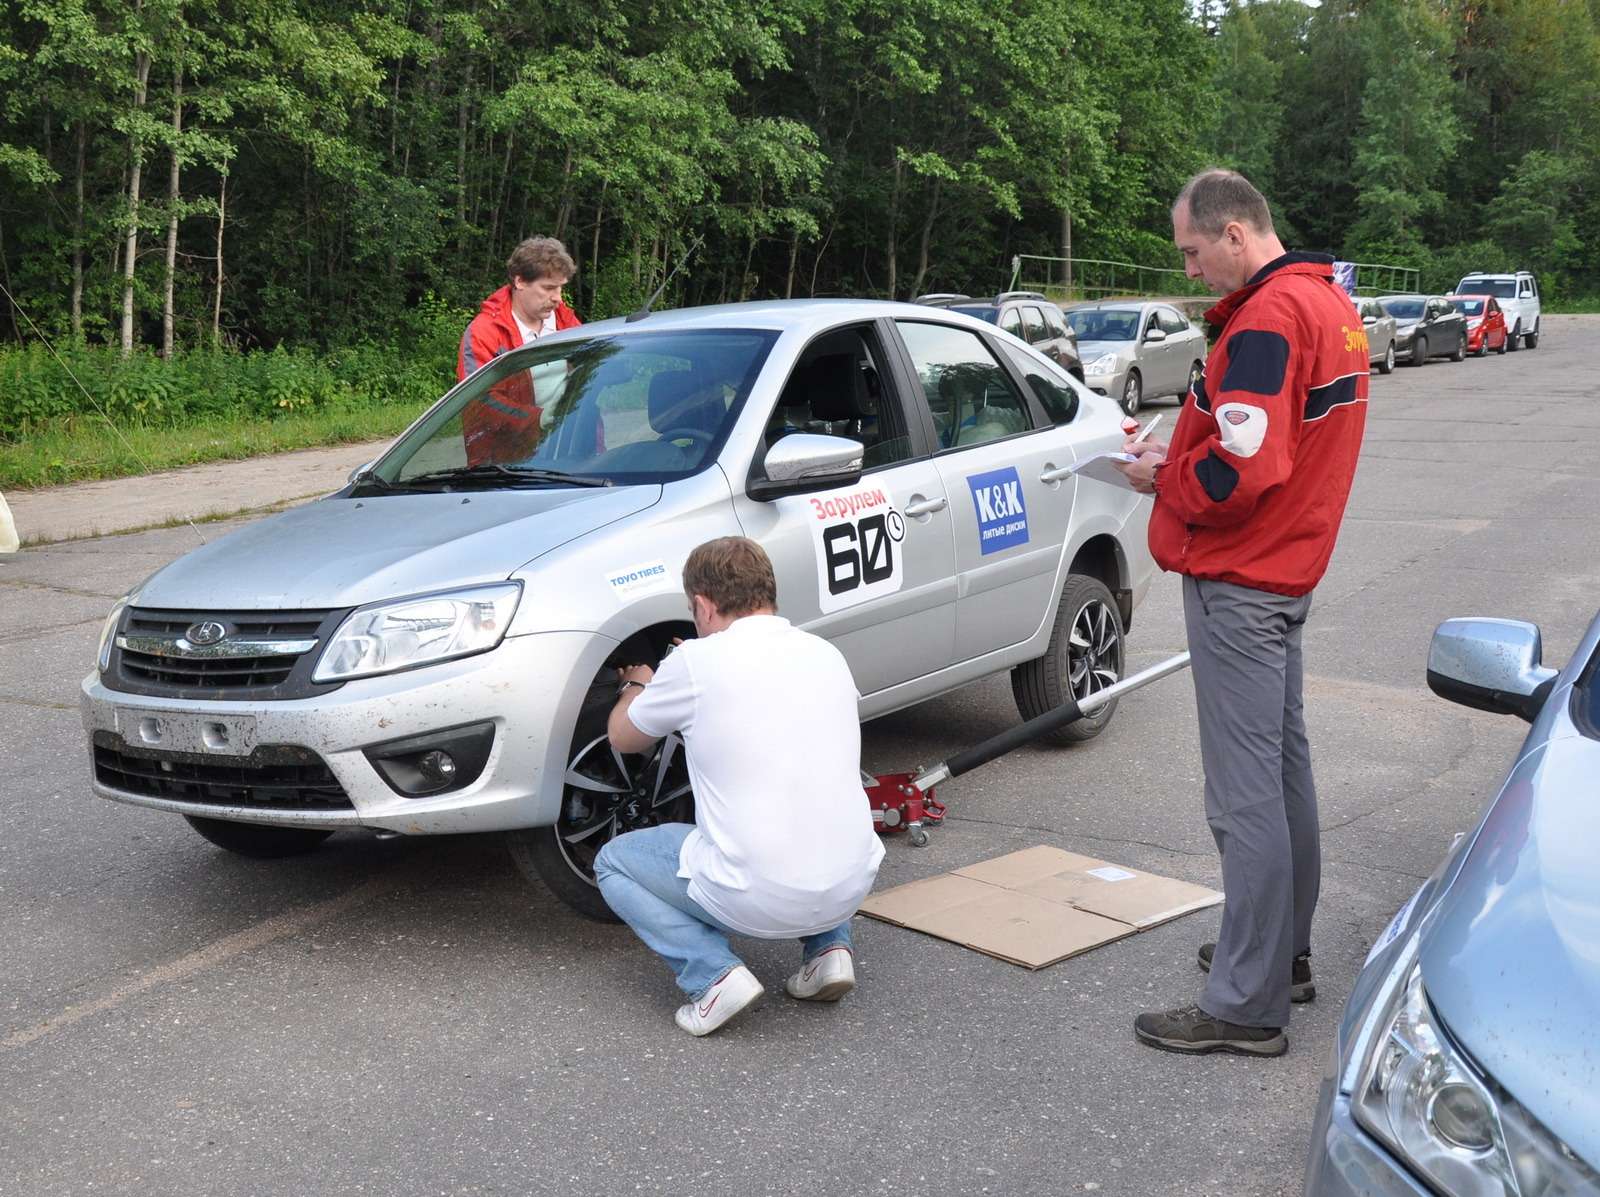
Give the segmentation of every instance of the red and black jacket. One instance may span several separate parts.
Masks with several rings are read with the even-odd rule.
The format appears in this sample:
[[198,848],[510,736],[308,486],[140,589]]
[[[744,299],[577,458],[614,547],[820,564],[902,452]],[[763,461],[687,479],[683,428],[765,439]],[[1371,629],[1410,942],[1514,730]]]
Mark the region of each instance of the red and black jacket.
[[[539,442],[541,409],[527,371],[517,371],[505,377],[462,413],[468,464],[517,462],[531,455]],[[524,344],[511,307],[511,288],[509,284],[489,295],[463,334],[458,357],[457,379],[461,381],[497,357]],[[555,311],[556,331],[578,326],[581,322],[566,302],[558,301]]]
[[1156,498],[1149,526],[1149,546],[1162,569],[1291,596],[1310,593],[1327,569],[1351,487],[1365,424],[1369,367],[1365,329],[1346,293],[1333,283],[1331,257],[1293,252],[1276,259],[1206,313],[1207,322],[1221,328],[1200,380],[1185,399],[1165,462],[1156,472]]

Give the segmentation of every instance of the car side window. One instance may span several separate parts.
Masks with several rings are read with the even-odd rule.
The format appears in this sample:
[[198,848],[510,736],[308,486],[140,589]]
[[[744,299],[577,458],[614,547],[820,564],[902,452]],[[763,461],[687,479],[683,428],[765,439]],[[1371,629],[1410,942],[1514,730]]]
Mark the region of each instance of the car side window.
[[1141,341],[1152,330],[1159,327],[1159,313],[1152,311],[1146,319],[1141,334]]
[[896,321],[925,394],[941,448],[963,447],[996,440],[1031,429],[1026,404],[978,335],[962,329],[920,322]]
[[1041,309],[1049,335],[1058,338],[1067,336],[1068,332],[1064,318],[1059,309],[1053,306],[1046,306]]
[[1031,344],[1037,344],[1046,339],[1047,335],[1045,327],[1044,317],[1039,308],[1030,305],[1021,308],[1026,341]]
[[1005,331],[1023,339],[1021,319],[1018,308],[1010,308],[1003,311],[999,323],[1000,327]]
[[867,469],[907,460],[914,454],[902,406],[887,386],[875,340],[863,329],[842,329],[826,335],[806,348],[790,375],[768,420],[764,439],[768,448],[786,435],[798,432],[838,436],[858,441],[863,445],[863,465]]
[[1532,283],[1528,280],[1522,280],[1519,293],[1521,297],[1531,297],[1533,293]]
[[1023,376],[1054,426],[1062,426],[1071,423],[1079,410],[1079,394],[1056,369],[1035,357],[1006,345],[1001,348],[1017,371]]
[[1169,335],[1188,331],[1190,326],[1188,321],[1173,309],[1159,309],[1157,314],[1160,325]]

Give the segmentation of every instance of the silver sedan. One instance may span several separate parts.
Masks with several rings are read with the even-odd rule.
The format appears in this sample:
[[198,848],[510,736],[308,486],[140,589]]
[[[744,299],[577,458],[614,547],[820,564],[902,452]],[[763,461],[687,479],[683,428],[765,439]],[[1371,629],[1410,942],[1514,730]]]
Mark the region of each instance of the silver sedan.
[[[279,856],[310,849],[337,828],[364,827],[411,835],[505,830],[516,862],[585,914],[610,917],[592,878],[595,853],[616,832],[694,816],[681,744],[669,736],[647,758],[616,755],[604,736],[619,663],[658,662],[674,638],[693,634],[680,578],[689,550],[710,538],[741,533],[762,543],[776,566],[781,614],[837,644],[852,667],[864,719],[897,710],[995,672],[1010,671],[1020,713],[1032,717],[1103,688],[1123,674],[1125,630],[1154,570],[1145,543],[1149,499],[1069,472],[1081,457],[1121,446],[1120,412],[1048,359],[994,325],[925,306],[800,300],[669,312],[571,329],[497,358],[441,399],[341,493],[242,528],[166,566],[119,603],[106,623],[98,663],[81,688],[97,794],[184,816],[209,841],[247,856]],[[1112,715],[1112,703],[1059,733],[1068,740],[1094,736]]]
[[1207,351],[1206,336],[1175,307],[1162,301],[1137,303],[1122,301],[1077,305],[1067,310],[1067,321],[1076,334],[1086,382],[1094,390],[1117,398],[1126,414],[1135,415],[1147,400],[1165,396],[1183,397],[1203,374]]

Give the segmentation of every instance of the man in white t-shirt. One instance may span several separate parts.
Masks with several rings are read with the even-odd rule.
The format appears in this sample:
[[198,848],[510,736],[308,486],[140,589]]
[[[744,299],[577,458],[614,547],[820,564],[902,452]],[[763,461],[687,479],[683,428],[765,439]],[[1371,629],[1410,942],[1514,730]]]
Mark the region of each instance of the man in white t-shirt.
[[844,657],[827,641],[793,627],[776,614],[776,585],[770,560],[760,546],[739,536],[699,545],[684,564],[684,581],[698,635],[667,656],[657,671],[640,664],[625,669],[607,731],[615,749],[638,754],[674,730],[684,740],[698,823],[668,824],[626,833],[607,843],[596,859],[596,879],[609,905],[673,970],[689,1000],[675,1012],[678,1025],[695,1036],[711,1033],[762,995],[763,987],[732,951],[729,934],[802,940],[802,965],[785,983],[791,997],[834,1002],[855,986],[849,920],[873,885],[883,853],[860,780],[860,733],[855,685]]

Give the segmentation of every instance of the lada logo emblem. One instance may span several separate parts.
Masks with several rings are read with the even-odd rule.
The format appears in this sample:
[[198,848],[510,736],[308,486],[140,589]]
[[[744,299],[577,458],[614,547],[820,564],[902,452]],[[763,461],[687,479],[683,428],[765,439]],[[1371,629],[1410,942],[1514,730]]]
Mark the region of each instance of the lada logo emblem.
[[184,633],[185,640],[196,646],[208,646],[222,641],[228,634],[227,629],[222,623],[215,621],[204,621],[189,626]]

